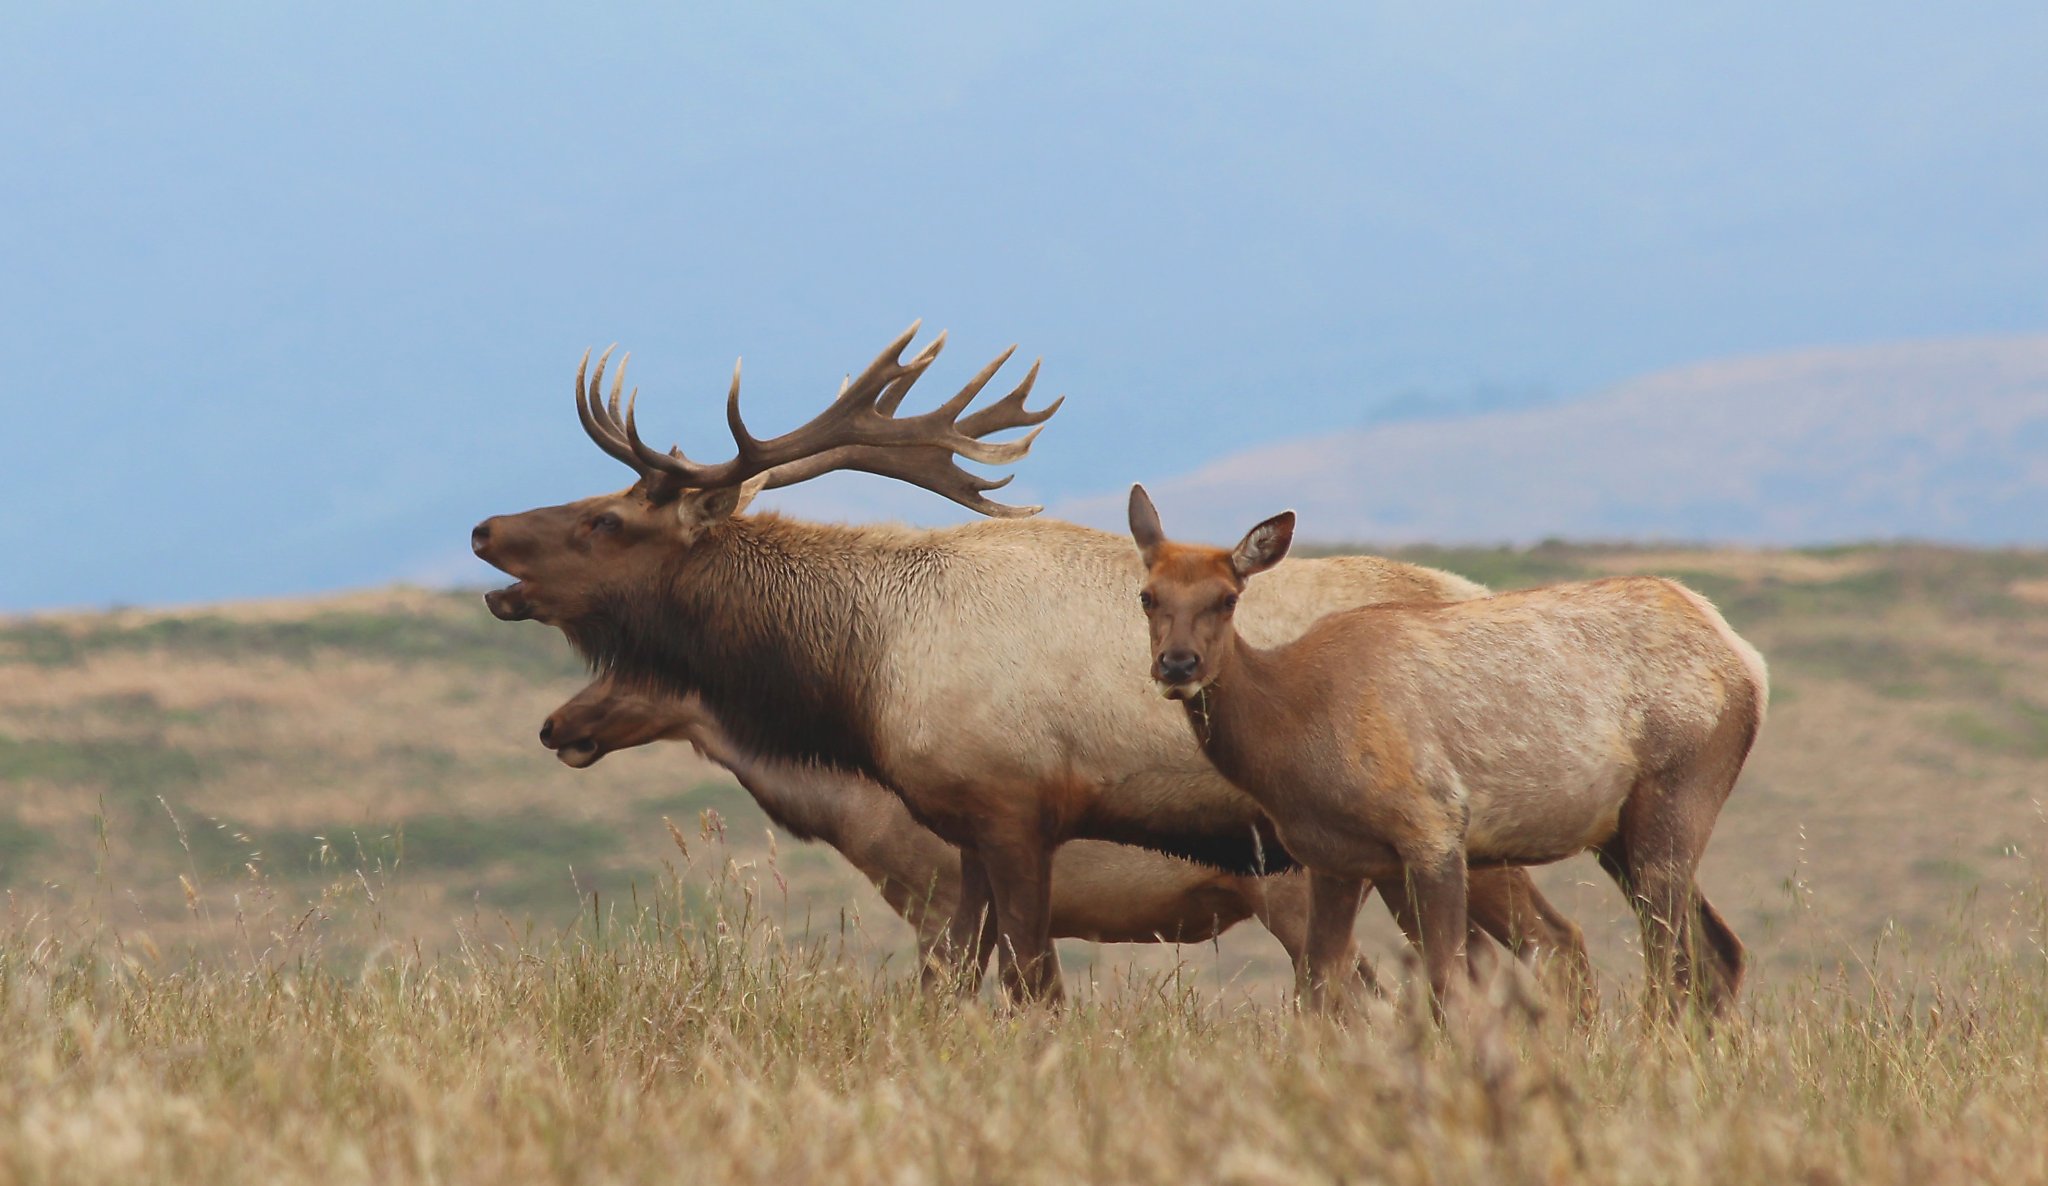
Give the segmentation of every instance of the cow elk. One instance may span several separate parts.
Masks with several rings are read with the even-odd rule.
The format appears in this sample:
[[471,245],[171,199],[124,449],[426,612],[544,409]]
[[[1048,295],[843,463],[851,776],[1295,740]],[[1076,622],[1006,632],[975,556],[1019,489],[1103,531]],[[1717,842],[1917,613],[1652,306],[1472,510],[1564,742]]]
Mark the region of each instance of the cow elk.
[[1250,579],[1281,562],[1293,537],[1292,511],[1261,522],[1232,550],[1170,542],[1143,487],[1133,487],[1128,517],[1145,572],[1139,599],[1149,625],[1151,676],[1166,699],[1179,702],[1193,736],[1217,768],[1266,808],[1289,852],[1310,870],[1310,924],[1302,977],[1310,999],[1322,1002],[1356,910],[1361,880],[1406,886],[1415,906],[1430,984],[1440,1003],[1459,990],[1467,932],[1468,868],[1550,863],[1590,849],[1623,890],[1639,920],[1651,980],[1669,1009],[1691,1005],[1712,1017],[1732,1003],[1743,971],[1743,946],[1698,890],[1694,874],[1719,811],[1731,791],[1764,717],[1768,683],[1763,661],[1704,598],[1669,579],[1618,578],[1563,584],[1460,602],[1378,605],[1331,613],[1287,644],[1262,649],[1240,636],[1233,618]]
[[[854,377],[812,422],[766,441],[751,435],[740,415],[737,371],[726,403],[735,455],[711,465],[647,445],[619,375],[603,397],[604,362],[576,379],[577,413],[593,442],[635,471],[636,482],[620,492],[485,520],[472,533],[474,551],[517,582],[486,597],[495,615],[557,625],[598,672],[679,696],[697,693],[744,752],[859,774],[897,793],[914,819],[960,849],[964,884],[989,886],[1007,986],[1015,996],[1057,996],[1059,983],[1050,938],[1054,851],[1071,839],[1104,839],[1149,847],[1237,872],[1281,871],[1293,863],[1256,805],[1217,774],[1190,739],[1176,709],[1143,693],[1142,624],[1129,611],[1129,591],[1140,575],[1127,540],[989,501],[1000,482],[963,471],[958,461],[1000,465],[1025,457],[1033,436],[995,444],[985,437],[1040,425],[1058,407],[1026,408],[1038,367],[998,402],[967,411],[1009,355],[1007,351],[933,411],[897,415],[910,388],[935,360],[944,336],[905,362],[915,324]],[[1256,642],[1281,642],[1330,610],[1382,601],[1473,597],[1484,590],[1450,574],[1367,556],[1282,564],[1246,602],[1241,624]],[[988,520],[943,530],[825,525],[742,511],[754,493],[845,468],[906,480],[984,513]],[[1516,919],[1555,918],[1524,873],[1515,872]],[[1567,936],[1540,933],[1534,940],[1561,951]]]
[[[737,744],[698,697],[624,686],[608,675],[594,681],[546,718],[540,740],[571,768],[586,769],[610,753],[659,741],[689,742],[700,755],[730,771],[772,821],[800,840],[823,842],[842,854],[918,934],[921,964],[936,972],[940,955],[956,942],[971,950],[961,985],[971,990],[995,942],[981,910],[963,911],[959,850],[916,822],[899,797],[867,778],[823,766],[762,757]],[[1257,918],[1298,964],[1308,924],[1308,880],[1302,869],[1264,877],[1226,872],[1155,852],[1110,842],[1079,840],[1062,847],[1054,859],[1051,936],[1103,943],[1205,942],[1248,918]],[[1546,949],[1536,936],[1550,937],[1558,951],[1561,986],[1583,1010],[1590,1008],[1590,970],[1577,929],[1564,917],[1520,918],[1515,911],[1548,904],[1529,901],[1509,870],[1476,870],[1472,880],[1473,938],[1491,937],[1527,959]],[[954,918],[972,919],[973,935],[952,935]],[[1369,965],[1357,960],[1360,980],[1372,983]]]

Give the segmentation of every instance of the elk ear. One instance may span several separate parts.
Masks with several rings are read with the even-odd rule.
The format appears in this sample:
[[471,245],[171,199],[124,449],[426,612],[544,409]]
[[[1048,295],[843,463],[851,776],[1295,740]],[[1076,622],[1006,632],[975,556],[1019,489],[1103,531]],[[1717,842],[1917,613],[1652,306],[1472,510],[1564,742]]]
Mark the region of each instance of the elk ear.
[[701,528],[734,516],[754,494],[744,485],[687,491],[677,500],[677,516],[687,528]]
[[1142,485],[1133,484],[1129,502],[1129,524],[1131,533],[1139,549],[1142,561],[1149,568],[1158,547],[1165,542],[1165,536],[1155,507]]
[[1230,555],[1230,564],[1241,581],[1271,568],[1284,558],[1291,544],[1295,523],[1295,513],[1290,509],[1268,519],[1251,529]]
[[763,474],[748,480],[739,487],[739,500],[729,515],[736,515],[744,511],[761,491],[767,487],[769,475]]

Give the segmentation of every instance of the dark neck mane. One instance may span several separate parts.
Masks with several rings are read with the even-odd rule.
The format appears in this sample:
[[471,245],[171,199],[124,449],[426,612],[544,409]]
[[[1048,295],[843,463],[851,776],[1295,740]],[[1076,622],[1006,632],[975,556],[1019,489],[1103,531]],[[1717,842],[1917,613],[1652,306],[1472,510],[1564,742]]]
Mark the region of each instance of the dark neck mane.
[[907,553],[923,551],[915,542],[868,531],[794,522],[767,515],[721,522],[677,556],[651,587],[615,588],[599,599],[599,608],[569,630],[571,641],[596,670],[626,683],[676,694],[699,693],[740,746],[764,756],[820,764],[875,776],[875,703],[881,660],[902,617],[901,592],[908,581]]

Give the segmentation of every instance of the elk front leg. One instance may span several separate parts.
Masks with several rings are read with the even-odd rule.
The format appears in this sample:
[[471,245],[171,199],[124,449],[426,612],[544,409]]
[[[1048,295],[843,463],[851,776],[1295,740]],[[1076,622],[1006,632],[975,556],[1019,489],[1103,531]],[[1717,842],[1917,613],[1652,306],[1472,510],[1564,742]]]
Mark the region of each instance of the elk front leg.
[[[1300,974],[1305,965],[1309,910],[1309,875],[1303,868],[1286,873],[1244,878],[1253,895],[1253,913],[1282,946],[1292,967]],[[1370,961],[1362,954],[1357,954],[1354,965],[1358,983],[1369,992],[1378,993],[1379,983]],[[1372,891],[1372,883],[1362,884],[1361,898]]]
[[978,846],[995,900],[997,952],[1006,992],[1012,1000],[1056,1002],[1061,995],[1059,967],[1050,936],[1053,847],[1033,831],[1025,830],[1004,840]]
[[926,955],[920,979],[927,989],[950,982],[961,996],[971,996],[978,992],[988,957],[996,942],[996,928],[993,913],[994,901],[986,866],[973,848],[960,847],[960,893],[946,930]]
[[1467,909],[1467,861],[1461,844],[1442,854],[1403,857],[1407,892],[1416,914],[1416,924],[1426,971],[1439,1012],[1447,1012],[1463,995],[1469,979],[1467,939],[1470,924]]
[[1357,968],[1353,938],[1354,923],[1366,888],[1364,880],[1311,870],[1309,874],[1309,901],[1307,933],[1297,965],[1297,987],[1309,1008],[1321,1011],[1331,1008],[1333,985]]

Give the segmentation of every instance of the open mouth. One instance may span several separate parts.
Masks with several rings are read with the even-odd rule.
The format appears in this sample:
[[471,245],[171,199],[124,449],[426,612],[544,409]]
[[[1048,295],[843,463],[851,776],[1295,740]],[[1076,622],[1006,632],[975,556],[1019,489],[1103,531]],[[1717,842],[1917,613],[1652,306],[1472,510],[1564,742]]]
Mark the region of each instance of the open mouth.
[[1193,682],[1179,683],[1168,683],[1161,681],[1154,681],[1162,696],[1169,700],[1182,701],[1194,698],[1201,690],[1201,685]]
[[488,610],[499,620],[511,622],[529,620],[534,617],[534,610],[526,595],[524,581],[503,588],[489,591],[483,597]]
[[583,769],[593,765],[604,756],[604,752],[591,740],[585,739],[563,745],[556,749],[556,755],[562,763],[576,769]]

